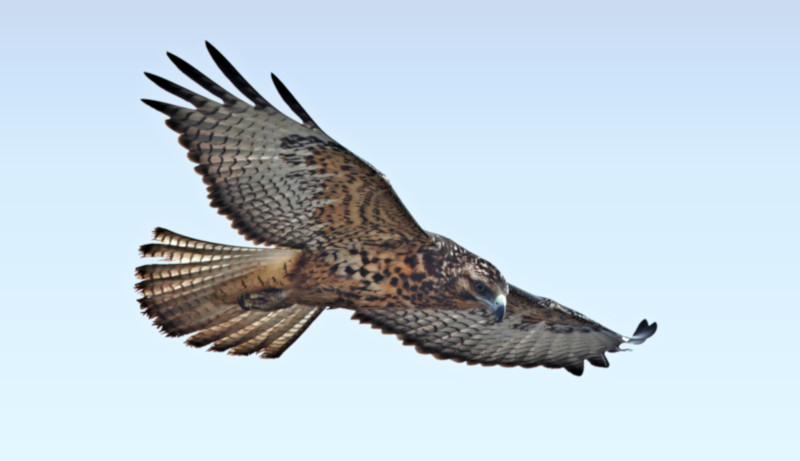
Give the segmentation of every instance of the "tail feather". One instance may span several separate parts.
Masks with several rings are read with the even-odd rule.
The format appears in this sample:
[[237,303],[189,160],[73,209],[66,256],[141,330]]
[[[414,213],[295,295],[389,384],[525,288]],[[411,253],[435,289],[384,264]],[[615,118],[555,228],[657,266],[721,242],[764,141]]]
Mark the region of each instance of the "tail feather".
[[215,261],[222,261],[240,258],[250,255],[249,253],[229,252],[224,252],[212,249],[196,248],[186,248],[164,244],[148,244],[141,247],[142,256],[147,257],[158,257],[163,258],[168,261],[184,263],[205,263]]
[[182,306],[178,312],[172,311],[170,316],[160,317],[156,317],[153,323],[157,326],[169,336],[180,336],[198,331],[203,331],[208,328],[230,320],[241,312],[241,307],[235,304],[220,305],[206,299],[188,301]]
[[[203,276],[193,275],[170,278],[144,280],[137,284],[137,288],[145,295],[150,296],[159,296],[164,300],[173,297],[179,297],[191,291],[198,291],[213,285],[214,281],[220,279],[219,275],[215,274],[211,271],[206,271],[210,274]],[[216,270],[221,270],[226,268],[226,266],[217,266]]]
[[238,281],[265,266],[297,257],[298,250],[234,247],[195,240],[158,227],[154,234],[154,239],[165,243],[144,245],[140,251],[147,257],[162,257],[179,264],[159,264],[140,266],[136,273],[142,280],[135,287],[145,296],[139,301],[147,316],[158,319],[154,322],[170,335],[181,335],[209,326],[208,320],[216,318],[221,304],[233,304],[237,296],[230,295],[227,299],[218,299],[231,291],[226,285]]
[[142,256],[164,258],[165,263],[144,265],[137,269],[137,276],[141,281],[135,286],[143,296],[139,301],[144,314],[153,319],[155,325],[169,336],[180,336],[195,332],[186,342],[191,346],[202,347],[214,343],[209,350],[224,351],[237,355],[248,355],[260,351],[263,357],[277,357],[296,340],[322,311],[322,307],[296,305],[271,311],[243,310],[235,300],[242,291],[266,289],[266,282],[279,288],[300,257],[299,250],[235,247],[196,240],[158,227],[154,233],[154,239],[160,243],[144,245],[141,249]]
[[212,350],[225,350],[230,349],[230,354],[235,354],[241,344],[246,343],[254,337],[264,333],[263,325],[268,323],[275,326],[283,321],[287,315],[287,309],[277,309],[279,310],[264,312],[255,312],[259,314],[258,318],[246,323],[241,327],[231,331],[226,336],[221,336],[215,340]]
[[231,348],[230,353],[234,355],[248,355],[261,349],[280,338],[291,330],[313,320],[323,310],[320,308],[298,305],[294,305],[288,308],[265,312],[262,318],[250,325],[250,328],[245,328],[225,338],[215,341],[214,348]]
[[278,333],[280,334],[274,338],[270,337],[265,338],[262,343],[255,346],[264,348],[261,357],[265,358],[272,357],[277,357],[281,355],[311,324],[322,312],[324,308],[305,306],[296,306],[304,309],[298,309],[298,313],[302,317],[296,322],[292,321],[284,324],[288,328]]
[[238,308],[237,304],[216,302],[215,295],[215,284],[229,280],[229,277],[220,277],[219,280],[210,280],[200,285],[180,288],[165,292],[152,288],[149,281],[140,282],[136,287],[145,296],[140,299],[140,304],[146,315],[151,318],[156,318],[155,323],[172,336],[179,336],[207,326],[206,321],[213,318],[219,313],[221,305],[233,305]]
[[233,253],[256,253],[264,251],[264,248],[246,247],[240,247],[214,243],[199,240],[188,237],[160,227],[157,227],[154,231],[154,240],[161,242],[172,247],[179,247],[187,249],[216,251],[222,254]]
[[167,279],[177,279],[185,277],[191,277],[210,272],[213,272],[222,268],[222,264],[194,263],[185,263],[172,265],[158,264],[144,265],[136,268],[138,279],[158,280]]
[[261,350],[261,358],[268,358],[279,357],[311,324],[322,312],[325,308],[300,305],[296,305],[290,308],[294,312],[292,316],[281,324],[272,329],[262,330],[265,332],[236,348],[233,353],[244,355]]
[[[214,339],[214,344],[210,349],[219,351],[231,349],[231,353],[235,354],[237,350],[237,346],[246,342],[253,337],[265,332],[264,325],[269,324],[273,328],[279,327],[286,319],[288,315],[288,308],[285,312],[277,311],[272,315],[268,312],[257,312],[259,318],[253,320],[250,318],[243,319],[228,328],[223,332],[217,334]],[[248,317],[253,317],[253,314]]]
[[[259,311],[247,311],[240,308],[238,314],[226,321],[217,323],[193,335],[187,340],[187,344],[197,347],[202,347],[212,343],[216,343],[211,347],[211,350],[218,351],[223,351],[230,348],[225,346],[225,343],[236,337],[244,330],[248,329],[249,325],[257,321],[264,316],[264,313]],[[216,346],[218,341],[220,347]]]

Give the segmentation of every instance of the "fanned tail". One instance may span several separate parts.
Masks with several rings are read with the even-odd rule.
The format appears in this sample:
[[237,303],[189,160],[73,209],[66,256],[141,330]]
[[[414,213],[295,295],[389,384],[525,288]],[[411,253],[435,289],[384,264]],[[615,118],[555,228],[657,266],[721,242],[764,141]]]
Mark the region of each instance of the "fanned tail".
[[143,257],[162,257],[167,263],[145,265],[137,268],[137,276],[142,280],[135,286],[143,296],[139,301],[144,314],[153,319],[155,324],[170,337],[194,333],[187,341],[189,345],[200,347],[213,343],[210,350],[221,351],[228,350],[230,354],[243,355],[261,352],[262,357],[277,357],[296,340],[322,311],[322,307],[295,305],[268,311],[242,309],[237,302],[239,293],[282,288],[300,256],[300,250],[273,248],[253,248],[230,246],[195,240],[158,227],[154,232],[154,239],[160,243],[143,245],[140,249]]

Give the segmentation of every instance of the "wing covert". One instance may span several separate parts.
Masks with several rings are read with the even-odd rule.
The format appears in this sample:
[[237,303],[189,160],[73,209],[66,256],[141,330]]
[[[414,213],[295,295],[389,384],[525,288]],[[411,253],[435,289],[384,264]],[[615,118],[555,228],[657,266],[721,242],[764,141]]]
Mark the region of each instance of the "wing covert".
[[546,298],[534,296],[511,285],[506,316],[500,323],[488,309],[464,310],[396,310],[362,309],[356,311],[353,318],[390,334],[395,334],[407,345],[414,345],[419,352],[431,354],[440,359],[447,359],[472,364],[531,367],[563,368],[576,375],[582,375],[585,359],[594,366],[607,367],[608,363],[605,352],[618,352],[622,343],[640,344],[655,333],[656,325],[642,321],[633,337],[627,338],[612,331],[576,312]]
[[256,91],[214,47],[207,43],[210,54],[225,76],[254,104],[249,104],[226,90],[195,68],[176,56],[168,54],[173,63],[189,78],[222,101],[215,101],[155,75],[145,74],[158,86],[192,104],[194,109],[151,100],[142,101],[168,116],[167,125],[180,134],[179,143],[188,149],[188,157],[197,164],[195,170],[203,176],[213,206],[232,221],[232,226],[248,239],[256,243],[297,248],[317,249],[338,241],[346,241],[356,238],[363,242],[387,246],[427,242],[429,238],[412,217],[383,176],[366,162],[350,152],[324,133],[277,78],[272,77],[279,93],[303,123],[299,123],[281,113]]

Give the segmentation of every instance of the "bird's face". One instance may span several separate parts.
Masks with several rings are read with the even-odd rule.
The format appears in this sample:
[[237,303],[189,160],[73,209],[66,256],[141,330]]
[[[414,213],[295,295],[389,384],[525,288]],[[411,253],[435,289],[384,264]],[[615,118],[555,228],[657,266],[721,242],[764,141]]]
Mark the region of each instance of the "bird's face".
[[475,261],[466,266],[465,270],[460,276],[457,284],[462,298],[473,299],[482,303],[487,307],[491,309],[498,321],[502,320],[505,314],[507,297],[509,290],[508,285],[504,278],[497,268],[487,261],[476,257]]
[[424,257],[426,272],[438,279],[437,290],[440,298],[435,301],[441,304],[449,305],[457,309],[489,308],[500,322],[506,313],[506,304],[509,287],[505,279],[497,268],[492,264],[465,249],[451,240],[436,234],[429,234],[434,238],[435,244],[427,248]]

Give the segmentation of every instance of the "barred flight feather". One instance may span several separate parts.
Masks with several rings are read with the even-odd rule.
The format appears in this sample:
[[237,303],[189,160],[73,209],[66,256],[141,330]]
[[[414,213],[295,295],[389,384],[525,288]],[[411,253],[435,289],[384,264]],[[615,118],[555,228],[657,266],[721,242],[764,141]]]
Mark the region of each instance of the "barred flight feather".
[[223,245],[193,239],[158,227],[154,233],[154,240],[162,243],[143,245],[141,249],[142,256],[164,258],[166,263],[145,265],[137,268],[137,276],[141,281],[135,286],[143,296],[139,301],[144,314],[154,319],[154,324],[169,336],[180,336],[195,332],[187,341],[189,345],[200,347],[212,344],[210,350],[227,351],[234,355],[247,355],[261,351],[264,358],[278,357],[300,335],[321,312],[324,308],[296,305],[274,311],[245,311],[236,302],[221,302],[218,295],[219,287],[247,276],[254,271],[297,257],[298,250],[278,248],[252,248]]

